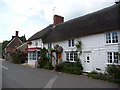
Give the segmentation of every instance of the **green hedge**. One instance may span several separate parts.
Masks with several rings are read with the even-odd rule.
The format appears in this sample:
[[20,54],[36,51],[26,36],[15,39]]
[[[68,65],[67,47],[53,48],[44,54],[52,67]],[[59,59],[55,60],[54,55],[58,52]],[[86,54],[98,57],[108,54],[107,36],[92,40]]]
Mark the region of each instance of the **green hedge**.
[[120,83],[120,79],[117,79],[110,75],[106,74],[102,74],[98,73],[99,74],[88,73],[88,75],[86,76],[93,78],[94,79],[98,79],[111,82],[116,83]]
[[51,61],[43,61],[43,60],[39,63],[38,68],[42,68],[46,69],[53,70],[54,66],[53,68]]
[[47,61],[47,63],[46,61],[43,67],[43,68],[51,70],[53,70],[54,66],[53,68],[51,61]]
[[106,70],[108,74],[113,76],[114,78],[119,79],[120,79],[120,66],[114,65],[108,65],[106,69]]
[[98,79],[107,81],[115,83],[119,83],[120,85],[120,66],[112,65],[108,65],[106,69],[107,73],[104,74],[95,72],[95,71],[92,72],[87,74],[88,77],[92,77],[94,79]]
[[82,73],[83,68],[81,64],[77,62],[71,63],[73,62],[63,62],[63,63],[56,65],[55,70],[59,72],[63,72],[72,74],[81,75]]
[[12,62],[18,64],[19,62],[20,54],[18,53],[13,54],[11,55],[12,59]]
[[11,55],[12,59],[12,62],[17,64],[21,63],[25,63],[25,59],[27,59],[24,57],[26,56],[21,53],[15,53]]

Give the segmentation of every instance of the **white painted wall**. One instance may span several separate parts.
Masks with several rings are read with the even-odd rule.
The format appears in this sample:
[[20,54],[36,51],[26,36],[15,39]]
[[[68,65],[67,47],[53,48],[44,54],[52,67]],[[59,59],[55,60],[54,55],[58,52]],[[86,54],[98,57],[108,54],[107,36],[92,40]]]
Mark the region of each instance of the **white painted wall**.
[[38,43],[37,47],[40,47],[38,48],[43,47],[42,39],[36,39],[38,40],[34,40],[30,41],[33,43],[30,45],[28,45],[28,48],[35,48],[36,46],[36,41]]
[[[93,71],[97,69],[95,68],[98,68],[102,70],[99,72],[104,72],[105,70],[105,68],[107,64],[107,52],[110,51],[116,51],[120,50],[120,31],[118,31],[119,35],[119,43],[117,44],[106,44],[106,33],[96,34],[82,37],[78,38],[75,39],[75,43],[77,43],[77,41],[82,41],[83,46],[82,49],[83,52],[81,56],[80,56],[82,61],[81,61],[84,68],[86,64],[85,63],[85,56],[84,54],[89,51],[91,52],[90,55],[91,68],[90,71]],[[75,46],[73,47],[68,47],[68,40],[67,40],[65,41],[64,41],[52,43],[52,47],[53,47],[57,44],[63,47],[63,61],[66,61],[66,56],[65,51],[76,51],[76,47]],[[48,48],[48,44],[44,44],[44,47]],[[85,68],[84,71],[86,71]],[[98,70],[97,70],[98,72],[100,71]]]
[[[43,48],[43,46],[42,39],[36,39],[38,40],[34,40],[30,41],[33,43],[30,45],[28,45],[28,48],[37,48],[35,47],[39,48]],[[28,55],[28,64],[34,66],[35,66],[35,64],[37,60],[33,60],[29,59],[29,52]],[[37,45],[36,47],[36,43],[37,41]]]
[[[106,65],[107,65],[107,52],[112,51],[118,51],[116,52],[120,51],[120,31],[118,31],[119,37],[119,43],[117,44],[106,44],[106,33],[96,34],[82,37],[73,39],[75,40],[75,45],[77,42],[78,41],[82,41],[83,46],[82,49],[83,52],[80,57],[81,61],[82,64],[85,72],[87,71],[87,72],[96,70],[96,68],[102,69],[100,70],[102,71],[97,70],[98,72],[102,72],[104,73]],[[77,48],[75,46],[73,47],[68,47],[68,40],[64,40],[66,41],[63,41],[52,43],[52,49],[55,45],[59,44],[58,45],[63,47],[63,51],[62,55],[63,61],[66,61],[66,55],[65,51],[76,51]],[[43,45],[42,40],[40,39],[36,39],[38,40],[33,40],[32,43],[32,45],[29,45],[28,48],[32,48],[36,47],[35,43],[37,42],[38,43],[37,47],[39,47],[43,48],[43,46],[47,48],[48,50],[48,45],[47,43]],[[88,52],[90,52],[90,64],[88,65],[86,64],[85,55]],[[35,65],[36,60],[28,60],[28,64]],[[85,69],[87,68],[90,70]]]

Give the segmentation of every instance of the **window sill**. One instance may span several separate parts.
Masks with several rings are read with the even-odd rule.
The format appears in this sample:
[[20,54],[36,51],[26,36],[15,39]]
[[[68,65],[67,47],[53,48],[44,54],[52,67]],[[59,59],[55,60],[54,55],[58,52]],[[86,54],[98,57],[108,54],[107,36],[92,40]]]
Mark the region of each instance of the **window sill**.
[[106,63],[106,65],[120,65],[120,63]]
[[77,62],[75,61],[68,61],[71,62]]
[[120,45],[119,43],[106,43],[105,46],[116,45]]

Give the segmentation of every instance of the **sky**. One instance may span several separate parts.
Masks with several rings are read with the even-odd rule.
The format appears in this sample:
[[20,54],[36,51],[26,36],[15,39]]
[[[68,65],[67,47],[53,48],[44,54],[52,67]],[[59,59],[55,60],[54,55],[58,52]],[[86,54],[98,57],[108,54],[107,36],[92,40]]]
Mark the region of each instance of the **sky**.
[[48,25],[53,23],[53,15],[57,14],[58,15],[63,16],[65,20],[63,21],[66,21],[82,16],[99,10],[110,6],[114,5],[115,0],[0,0],[0,42],[2,42],[5,40],[9,40],[15,35],[15,31],[19,31],[19,36],[21,36],[25,35],[28,40],[32,35],[48,26]]

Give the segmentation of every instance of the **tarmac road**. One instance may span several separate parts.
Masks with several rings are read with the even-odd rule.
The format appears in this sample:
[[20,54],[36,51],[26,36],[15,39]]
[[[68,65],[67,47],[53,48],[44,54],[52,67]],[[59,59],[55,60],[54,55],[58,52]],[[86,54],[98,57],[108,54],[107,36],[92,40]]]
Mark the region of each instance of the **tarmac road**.
[[34,68],[27,66],[20,65],[11,63],[6,61],[3,61],[2,64],[2,88],[118,88],[118,84],[116,84],[100,80],[98,80],[92,79],[82,75],[74,75],[62,73],[57,72],[44,69]]

